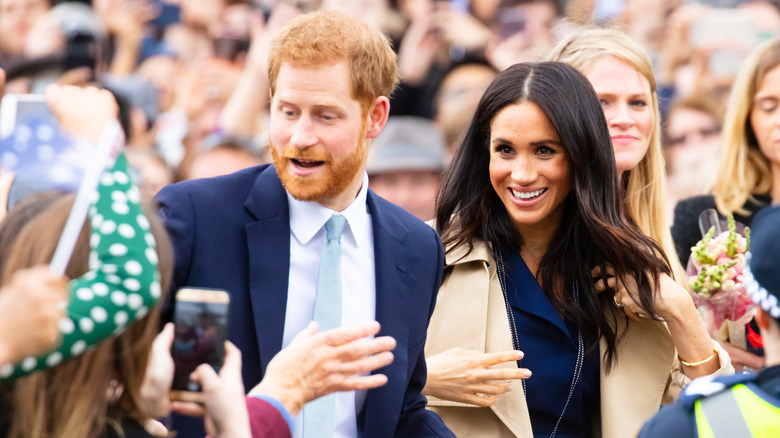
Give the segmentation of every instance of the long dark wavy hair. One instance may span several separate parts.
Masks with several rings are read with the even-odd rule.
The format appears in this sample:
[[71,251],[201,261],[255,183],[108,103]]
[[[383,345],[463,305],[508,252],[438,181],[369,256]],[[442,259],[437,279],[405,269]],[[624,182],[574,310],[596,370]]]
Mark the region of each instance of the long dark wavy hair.
[[[510,246],[520,248],[523,242],[502,202],[491,185],[489,174],[490,152],[490,125],[495,116],[506,107],[526,102],[537,105],[555,128],[570,164],[572,189],[566,198],[563,219],[538,267],[537,277],[546,295],[564,318],[574,322],[584,331],[588,352],[598,348],[598,338],[604,338],[607,347],[604,363],[608,371],[616,360],[617,345],[625,334],[617,331],[617,319],[621,313],[612,311],[614,291],[596,292],[591,270],[598,265],[604,273],[610,265],[617,278],[635,278],[638,285],[640,305],[653,319],[659,320],[654,308],[654,293],[650,284],[658,285],[660,273],[670,274],[669,264],[658,244],[644,235],[625,214],[609,132],[597,95],[586,78],[570,65],[557,62],[515,64],[499,74],[486,90],[448,171],[436,203],[436,226],[448,253],[466,244],[470,252],[476,239],[486,242],[495,259],[497,248]],[[576,281],[581,291],[579,306],[568,292]]]

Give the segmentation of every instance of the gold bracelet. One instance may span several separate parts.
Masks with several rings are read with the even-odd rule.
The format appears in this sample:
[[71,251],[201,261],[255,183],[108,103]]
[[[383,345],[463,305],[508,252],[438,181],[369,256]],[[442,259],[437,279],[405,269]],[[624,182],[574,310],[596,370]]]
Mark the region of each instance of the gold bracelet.
[[678,353],[678,359],[682,365],[689,367],[694,367],[699,366],[708,362],[714,358],[718,352],[717,348],[713,348],[713,353],[707,358],[700,361],[694,362],[687,362],[683,360],[682,359]]

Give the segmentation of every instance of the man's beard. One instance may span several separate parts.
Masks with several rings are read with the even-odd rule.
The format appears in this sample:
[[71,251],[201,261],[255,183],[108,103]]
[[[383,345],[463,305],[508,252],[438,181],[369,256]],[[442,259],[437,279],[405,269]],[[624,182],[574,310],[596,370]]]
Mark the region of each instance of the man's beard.
[[[315,148],[301,149],[288,145],[284,146],[282,150],[278,150],[274,144],[270,144],[271,155],[278,175],[285,189],[296,199],[302,201],[320,201],[334,198],[342,193],[348,188],[362,168],[366,157],[365,134],[361,134],[356,149],[347,157],[339,161],[334,161],[329,153]],[[299,176],[291,172],[289,168],[292,164],[291,159],[323,161],[322,168],[317,175]]]

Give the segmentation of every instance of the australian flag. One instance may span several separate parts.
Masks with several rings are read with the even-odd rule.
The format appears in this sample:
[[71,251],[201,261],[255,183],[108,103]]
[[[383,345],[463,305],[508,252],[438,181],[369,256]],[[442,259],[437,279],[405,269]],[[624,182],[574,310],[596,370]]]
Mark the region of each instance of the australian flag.
[[75,141],[62,131],[53,115],[47,114],[29,115],[19,122],[8,136],[0,140],[0,167],[15,174],[14,181],[9,194],[9,208],[24,197],[32,193],[54,189],[67,192],[75,192],[78,188],[89,160],[89,156],[92,148],[87,143]]

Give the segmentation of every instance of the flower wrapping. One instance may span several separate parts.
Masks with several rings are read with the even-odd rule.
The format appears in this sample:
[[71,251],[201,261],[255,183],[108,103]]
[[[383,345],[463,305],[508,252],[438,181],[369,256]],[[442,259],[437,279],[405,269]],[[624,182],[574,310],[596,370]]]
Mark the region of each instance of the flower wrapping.
[[750,239],[750,230],[745,226],[743,233],[737,232],[737,225],[732,215],[728,215],[728,231],[715,235],[716,227],[712,227],[692,249],[687,269],[689,284],[695,304],[707,319],[711,317],[716,329],[720,329],[725,320],[747,324],[754,315],[756,306],[747,294],[743,276]]

